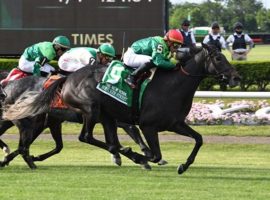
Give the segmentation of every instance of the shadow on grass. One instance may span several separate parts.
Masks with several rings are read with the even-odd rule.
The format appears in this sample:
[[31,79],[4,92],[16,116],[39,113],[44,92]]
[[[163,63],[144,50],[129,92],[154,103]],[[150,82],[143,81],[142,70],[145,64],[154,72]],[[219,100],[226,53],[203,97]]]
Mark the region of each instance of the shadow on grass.
[[30,174],[55,173],[101,173],[116,174],[127,173],[131,176],[135,176],[139,173],[146,173],[150,176],[160,177],[167,178],[180,177],[184,179],[203,179],[214,180],[218,179],[223,180],[233,180],[237,181],[241,180],[246,181],[270,181],[270,168],[260,168],[228,167],[204,166],[196,166],[192,167],[182,175],[177,174],[176,166],[159,166],[152,164],[152,170],[150,171],[142,169],[139,165],[131,166],[122,166],[120,167],[112,165],[52,165],[40,166],[34,170],[29,169],[27,166],[21,165],[15,165],[9,166],[5,168],[0,168],[1,173],[8,173],[25,174],[32,173]]

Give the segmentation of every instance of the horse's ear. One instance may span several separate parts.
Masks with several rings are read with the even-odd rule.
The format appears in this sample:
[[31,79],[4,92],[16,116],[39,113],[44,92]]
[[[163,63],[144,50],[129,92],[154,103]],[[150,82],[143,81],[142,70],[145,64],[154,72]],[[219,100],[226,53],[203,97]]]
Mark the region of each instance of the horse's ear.
[[209,49],[209,45],[206,44],[202,42],[201,44],[203,48]]

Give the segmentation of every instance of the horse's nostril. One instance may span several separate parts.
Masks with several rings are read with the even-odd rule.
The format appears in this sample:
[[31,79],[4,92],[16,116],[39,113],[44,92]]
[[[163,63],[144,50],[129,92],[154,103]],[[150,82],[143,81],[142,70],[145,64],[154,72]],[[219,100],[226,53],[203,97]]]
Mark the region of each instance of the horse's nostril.
[[6,94],[0,94],[0,98],[2,99],[6,98]]

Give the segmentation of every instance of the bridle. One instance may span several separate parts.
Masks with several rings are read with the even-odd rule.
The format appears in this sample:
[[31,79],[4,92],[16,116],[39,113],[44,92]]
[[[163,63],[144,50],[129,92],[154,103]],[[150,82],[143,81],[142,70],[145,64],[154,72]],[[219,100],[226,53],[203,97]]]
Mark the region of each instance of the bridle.
[[180,67],[180,70],[184,75],[192,77],[204,77],[208,76],[221,77],[221,79],[225,80],[227,79],[224,73],[225,72],[229,72],[233,69],[225,69],[221,71],[218,71],[217,68],[217,64],[214,60],[214,54],[216,54],[217,50],[218,49],[214,49],[210,51],[205,48],[203,48],[202,51],[204,51],[206,53],[206,57],[205,59],[206,61],[204,67],[206,71],[208,64],[211,63],[212,63],[214,67],[216,74],[207,74],[209,75],[201,74],[192,74],[187,71],[183,68],[183,66]]

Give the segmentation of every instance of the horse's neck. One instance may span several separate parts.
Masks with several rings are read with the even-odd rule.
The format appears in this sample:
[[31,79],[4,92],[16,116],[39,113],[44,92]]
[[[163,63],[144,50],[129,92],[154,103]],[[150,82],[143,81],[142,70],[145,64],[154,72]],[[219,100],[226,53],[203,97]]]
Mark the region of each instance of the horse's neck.
[[181,97],[183,95],[187,97],[192,98],[194,95],[200,83],[205,77],[205,68],[206,58],[206,54],[205,50],[201,50],[200,52],[196,54],[193,58],[188,61],[182,70],[181,75],[182,76],[176,76],[175,84],[177,85],[177,88],[187,88],[183,90],[182,89],[180,93]]
[[203,48],[199,53],[195,54],[195,56],[187,62],[184,68],[191,76],[194,75],[203,75],[205,74],[206,54],[205,50]]

